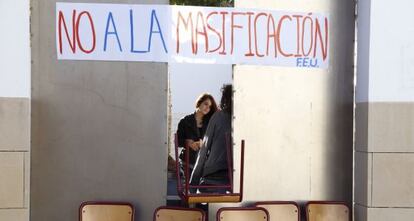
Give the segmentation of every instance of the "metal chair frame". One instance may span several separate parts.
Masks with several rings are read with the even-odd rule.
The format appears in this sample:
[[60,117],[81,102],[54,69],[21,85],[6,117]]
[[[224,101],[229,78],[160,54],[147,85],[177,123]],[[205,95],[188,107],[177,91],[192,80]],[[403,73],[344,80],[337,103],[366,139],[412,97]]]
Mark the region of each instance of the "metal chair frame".
[[[233,154],[230,141],[229,136],[226,136],[226,145],[228,169],[229,185],[190,185],[189,175],[189,148],[186,148],[185,153],[185,184],[183,185],[181,181],[180,168],[179,162],[178,147],[178,137],[175,133],[175,145],[176,167],[177,188],[177,192],[182,201],[186,203],[196,203],[219,202],[241,202],[243,194],[244,164],[244,152],[245,142],[243,139],[241,142],[241,151],[240,174],[240,189],[239,193],[234,193],[233,184]],[[223,188],[230,188],[230,193],[223,194],[213,193],[190,193],[190,188],[210,188],[214,189]]]

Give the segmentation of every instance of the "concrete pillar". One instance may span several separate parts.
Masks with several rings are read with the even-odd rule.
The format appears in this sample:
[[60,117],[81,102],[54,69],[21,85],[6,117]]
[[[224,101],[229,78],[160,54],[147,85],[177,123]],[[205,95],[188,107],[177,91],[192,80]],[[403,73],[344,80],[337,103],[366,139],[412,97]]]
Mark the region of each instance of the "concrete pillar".
[[411,0],[381,1],[373,1],[367,0],[358,2],[358,51],[356,103],[355,176],[355,221],[385,221],[392,220],[405,221],[412,220],[414,216],[414,151],[414,56],[412,52],[414,48],[414,30],[412,25],[414,4]]

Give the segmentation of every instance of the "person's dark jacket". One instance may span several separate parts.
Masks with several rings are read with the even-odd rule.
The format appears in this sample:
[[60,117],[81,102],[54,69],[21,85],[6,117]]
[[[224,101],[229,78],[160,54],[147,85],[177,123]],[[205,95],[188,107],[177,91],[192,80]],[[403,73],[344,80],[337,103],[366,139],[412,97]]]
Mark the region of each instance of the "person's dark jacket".
[[[201,129],[201,134],[197,127],[197,123],[195,117],[195,113],[188,115],[183,118],[179,121],[177,132],[178,141],[178,145],[181,147],[185,147],[185,140],[190,139],[196,142],[203,138],[205,132],[207,128],[208,122],[209,119],[203,119],[203,125]],[[190,165],[194,165],[195,162],[197,157],[197,152],[190,148]],[[181,160],[185,161],[185,151],[183,151],[180,156]]]
[[207,176],[224,171],[227,171],[228,167],[227,158],[227,143],[228,141],[230,146],[232,144],[231,135],[231,117],[229,113],[222,111],[217,111],[211,118],[204,137],[202,147],[199,152],[196,164],[191,177],[191,183],[195,185],[199,184],[200,179]]

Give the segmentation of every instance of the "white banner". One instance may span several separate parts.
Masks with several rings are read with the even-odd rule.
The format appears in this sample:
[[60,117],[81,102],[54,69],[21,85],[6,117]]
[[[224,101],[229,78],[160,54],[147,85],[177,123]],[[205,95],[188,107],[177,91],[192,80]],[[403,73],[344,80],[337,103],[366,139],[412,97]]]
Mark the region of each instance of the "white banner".
[[56,3],[56,28],[57,58],[61,60],[93,60],[173,62],[231,64],[271,65],[293,67],[327,68],[329,63],[329,20],[327,15],[316,13],[299,13],[252,9],[151,5],[101,4],[67,3]]

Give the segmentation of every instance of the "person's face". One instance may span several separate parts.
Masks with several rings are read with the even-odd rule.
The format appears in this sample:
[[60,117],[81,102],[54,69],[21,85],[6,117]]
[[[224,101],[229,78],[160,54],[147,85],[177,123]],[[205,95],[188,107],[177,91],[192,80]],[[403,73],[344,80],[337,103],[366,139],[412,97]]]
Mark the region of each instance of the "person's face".
[[209,113],[210,111],[211,106],[212,104],[210,99],[207,99],[203,101],[198,108],[200,112],[204,114],[205,115]]

